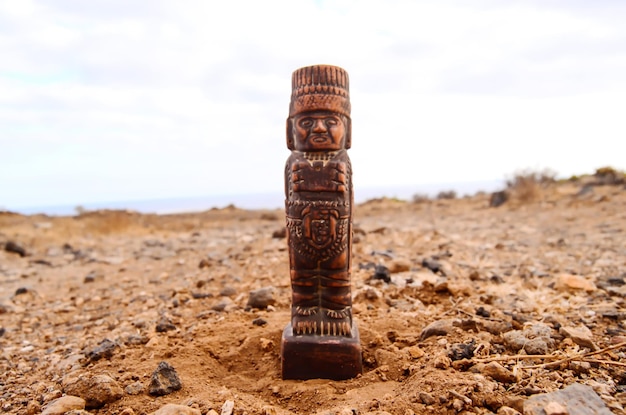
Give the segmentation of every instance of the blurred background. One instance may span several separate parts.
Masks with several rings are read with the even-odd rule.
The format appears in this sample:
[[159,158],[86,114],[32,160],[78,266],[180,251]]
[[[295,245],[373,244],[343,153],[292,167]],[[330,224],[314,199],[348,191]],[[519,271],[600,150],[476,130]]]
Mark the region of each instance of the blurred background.
[[551,169],[560,177],[592,172],[601,166],[626,167],[626,2],[615,0],[584,1],[580,0],[463,1],[365,0],[234,1],[224,2],[201,1],[44,0],[0,0],[0,211],[70,213],[79,205],[85,208],[130,208],[148,212],[199,210],[232,203],[240,207],[269,208],[282,206],[283,168],[289,154],[285,142],[285,126],[291,90],[291,72],[302,66],[325,63],[344,67],[350,74],[353,128],[352,158],[357,201],[379,196],[408,197],[414,193],[454,189],[461,194],[497,188],[511,174],[520,169]]

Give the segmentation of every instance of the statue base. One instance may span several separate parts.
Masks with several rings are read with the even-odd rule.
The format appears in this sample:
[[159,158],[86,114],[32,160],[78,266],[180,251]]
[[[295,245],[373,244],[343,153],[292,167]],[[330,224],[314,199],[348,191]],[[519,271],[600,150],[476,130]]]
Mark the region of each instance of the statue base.
[[357,324],[353,320],[352,329],[352,337],[309,335],[302,335],[294,336],[291,323],[287,325],[283,332],[281,347],[282,379],[295,379],[299,380],[318,379],[344,380],[353,378],[362,373],[362,361],[360,339]]

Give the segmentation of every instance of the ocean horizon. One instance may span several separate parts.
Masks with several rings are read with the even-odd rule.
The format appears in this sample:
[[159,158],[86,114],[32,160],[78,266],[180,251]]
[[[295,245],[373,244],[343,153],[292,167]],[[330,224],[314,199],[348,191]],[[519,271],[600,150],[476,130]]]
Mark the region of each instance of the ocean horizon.
[[[284,194],[280,192],[266,192],[264,193],[249,193],[222,195],[213,195],[135,200],[56,205],[48,206],[0,207],[0,211],[4,210],[26,215],[43,214],[51,216],[71,216],[85,211],[106,210],[128,210],[148,214],[163,214],[186,213],[205,211],[214,208],[223,208],[231,205],[239,208],[252,210],[269,209],[278,209],[284,207]],[[455,191],[458,197],[475,194],[480,191],[489,192],[500,190],[504,187],[504,180],[482,181],[394,186],[359,188],[355,188],[355,203],[359,204],[372,199],[384,197],[410,201],[416,195],[422,195],[435,198],[440,191]]]

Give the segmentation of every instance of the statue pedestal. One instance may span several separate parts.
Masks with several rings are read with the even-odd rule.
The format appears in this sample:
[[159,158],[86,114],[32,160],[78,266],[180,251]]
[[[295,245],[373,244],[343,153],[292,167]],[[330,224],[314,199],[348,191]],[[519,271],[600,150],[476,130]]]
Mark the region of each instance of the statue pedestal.
[[281,344],[282,378],[303,380],[320,378],[320,379],[343,380],[353,378],[362,373],[362,361],[360,339],[357,325],[353,321],[352,328],[352,337],[309,335],[294,336],[291,323],[284,329]]

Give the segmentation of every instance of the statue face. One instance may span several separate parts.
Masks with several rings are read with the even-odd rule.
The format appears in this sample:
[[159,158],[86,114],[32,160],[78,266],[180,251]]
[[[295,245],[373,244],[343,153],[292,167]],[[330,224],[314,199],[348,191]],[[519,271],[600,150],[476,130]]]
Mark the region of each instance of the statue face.
[[344,118],[338,114],[327,111],[318,111],[314,112],[301,114],[294,116],[293,123],[293,132],[296,150],[309,152],[316,151],[336,151],[344,148],[346,133],[346,124]]

